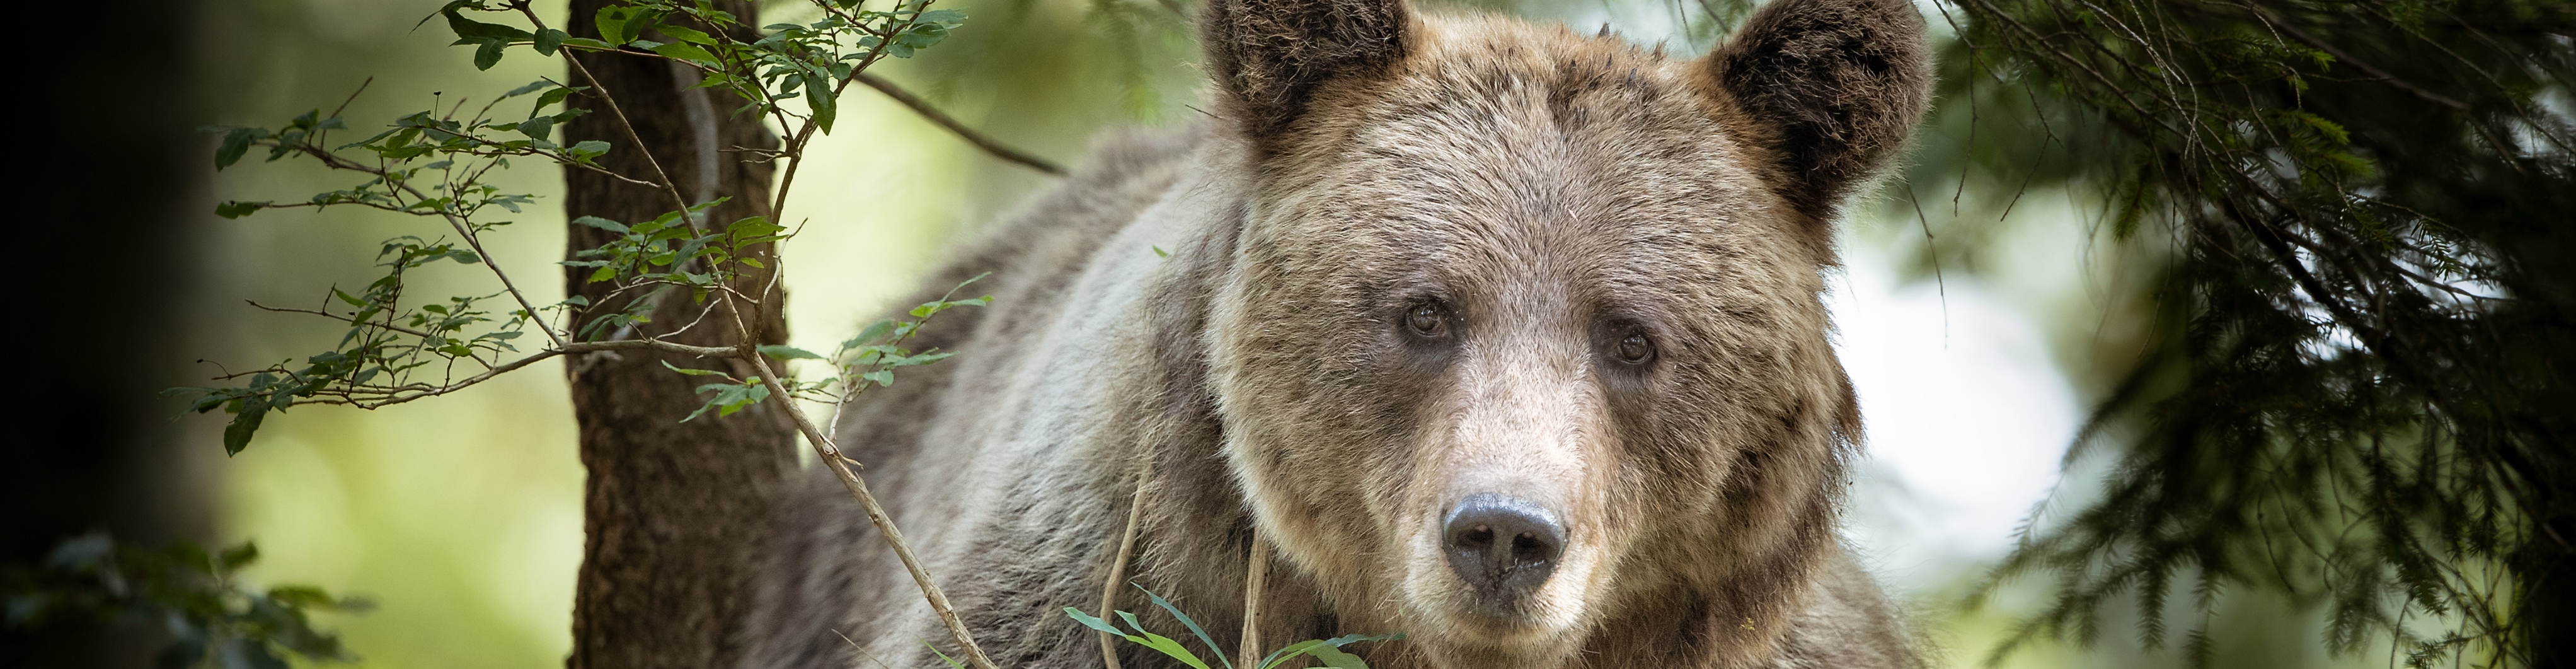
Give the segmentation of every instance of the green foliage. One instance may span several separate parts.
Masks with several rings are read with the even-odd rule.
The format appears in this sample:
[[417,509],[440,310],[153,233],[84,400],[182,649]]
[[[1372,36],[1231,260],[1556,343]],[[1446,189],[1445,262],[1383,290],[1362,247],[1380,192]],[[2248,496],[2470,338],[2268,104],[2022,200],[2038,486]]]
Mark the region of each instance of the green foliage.
[[0,566],[0,584],[5,586],[8,624],[13,628],[39,629],[66,618],[86,618],[117,626],[156,623],[166,626],[175,640],[159,653],[157,665],[163,669],[210,666],[226,669],[284,669],[288,655],[314,661],[351,662],[356,660],[333,633],[312,627],[308,613],[318,611],[362,613],[373,607],[365,598],[337,598],[320,589],[304,586],[280,586],[261,589],[240,582],[234,574],[258,559],[258,549],[248,542],[213,553],[187,542],[156,551],[114,541],[102,532],[63,541],[41,564]]
[[[1218,665],[1210,665],[1179,641],[1146,630],[1135,615],[1126,611],[1111,612],[1128,627],[1122,630],[1109,621],[1085,613],[1073,606],[1062,609],[1066,615],[1084,626],[1154,650],[1196,669],[1209,669],[1213,666],[1225,669],[1235,669],[1228,655],[1196,621],[1165,599],[1140,586],[1154,604],[1174,617],[1205,646],[1216,659]],[[1256,666],[1243,669],[1276,669],[1299,657],[1311,656],[1333,669],[1369,669],[1362,658],[1341,649],[1358,642],[1401,640],[1404,634],[1374,636],[1353,634],[1329,639],[1300,641],[1282,646],[1260,659]]]
[[[779,381],[795,398],[843,407],[871,387],[892,386],[896,369],[930,364],[949,358],[955,353],[931,350],[915,351],[901,347],[901,343],[918,333],[936,315],[952,308],[988,306],[992,299],[990,295],[967,299],[952,299],[957,291],[984,277],[980,275],[959,284],[940,299],[918,305],[908,312],[913,320],[887,319],[871,324],[837,346],[828,356],[783,345],[757,346],[759,354],[785,362],[810,359],[830,365],[832,375],[821,381],[802,381],[792,377]],[[723,377],[724,381],[698,386],[699,393],[714,393],[703,406],[689,416],[690,420],[713,408],[721,417],[767,398],[769,394],[760,378],[739,379],[719,371],[673,368],[686,375]]]
[[2134,602],[2148,646],[2167,641],[2172,596],[2190,597],[2186,651],[2204,661],[2213,603],[2230,591],[2265,590],[2327,614],[2326,645],[2349,653],[2373,638],[2394,638],[2414,664],[2539,665],[2576,619],[2576,558],[2569,406],[2576,406],[2576,281],[2562,266],[2576,251],[2576,126],[2564,104],[2576,78],[2576,52],[2566,48],[2576,6],[2519,0],[2274,0],[2216,3],[2177,0],[2109,5],[2059,0],[1958,0],[1940,6],[1958,36],[1943,56],[1944,119],[1966,120],[1965,138],[1935,136],[1909,181],[1917,185],[1978,176],[1999,184],[2059,184],[2100,194],[2113,235],[2169,235],[2170,263],[2150,296],[2160,320],[2144,355],[2099,406],[2079,447],[2119,449],[2102,499],[2030,534],[1994,577],[2050,573],[2058,598],[2002,649],[2045,635],[2087,642],[2100,633],[2099,608]]
[[[729,37],[746,24],[739,18],[698,3],[663,0],[640,0],[625,6],[603,8],[594,18],[601,40],[571,39],[561,42],[580,49],[641,51],[689,65],[705,73],[698,87],[725,90],[749,102],[735,113],[775,114],[780,127],[795,128],[810,123],[828,135],[837,116],[837,96],[856,74],[883,57],[907,58],[940,42],[965,22],[966,14],[953,10],[928,10],[929,0],[902,0],[886,11],[866,10],[858,0],[819,0],[811,4],[823,14],[817,22],[768,24],[758,39],[746,42]],[[790,99],[803,101],[803,114],[779,105]],[[481,2],[457,2],[450,6],[481,9]]]
[[[614,147],[597,139],[563,146],[552,141],[554,128],[591,112],[563,104],[591,90],[545,78],[497,95],[468,115],[464,99],[399,117],[365,140],[334,144],[331,133],[349,127],[337,113],[307,112],[276,129],[221,126],[215,166],[225,169],[261,148],[270,162],[297,157],[365,177],[360,183],[295,202],[226,201],[214,212],[230,220],[268,209],[356,206],[426,218],[450,237],[401,236],[385,241],[377,255],[385,276],[354,293],[334,287],[330,299],[313,308],[261,308],[332,318],[350,326],[334,350],[216,378],[232,385],[171,389],[192,398],[191,411],[233,414],[223,439],[228,454],[245,449],[268,414],[302,403],[379,407],[453,392],[548,357],[629,344],[662,345],[632,334],[664,295],[684,291],[697,305],[719,296],[732,310],[758,306],[764,295],[739,289],[754,272],[775,272],[768,247],[793,236],[767,216],[747,217],[715,229],[702,218],[725,198],[688,204],[662,175],[615,175],[596,161]],[[701,71],[701,84],[750,102],[735,113],[760,115],[791,131],[785,148],[753,151],[754,159],[798,161],[813,131],[831,131],[839,92],[859,73],[885,56],[906,58],[944,39],[966,19],[960,11],[928,9],[929,0],[901,0],[881,12],[853,0],[817,0],[821,20],[749,29],[742,19],[702,2],[640,0],[602,10],[594,18],[604,39],[576,38],[541,21],[527,3],[456,0],[421,22],[441,18],[478,69],[488,69],[517,47],[568,58],[568,51],[608,51],[667,60]],[[619,310],[593,313],[591,300],[578,296],[550,305],[533,304],[483,253],[480,236],[508,224],[494,212],[519,213],[536,195],[504,192],[486,179],[516,157],[602,173],[669,192],[675,208],[657,218],[630,224],[587,216],[573,222],[619,234],[606,245],[581,251],[563,265],[594,268],[588,280],[615,284],[602,305],[624,296]],[[504,286],[498,294],[417,300],[404,295],[410,271],[443,260],[484,267]],[[890,385],[892,368],[934,362],[948,354],[891,354],[865,343],[847,349],[856,377]],[[769,397],[758,376],[703,385],[720,417]],[[834,395],[839,378],[815,384],[789,382],[797,395]],[[524,354],[512,343],[532,331],[542,336],[544,348]],[[535,95],[525,114],[498,113],[504,102]],[[480,305],[503,295],[514,305],[497,309]],[[908,321],[887,347],[919,325]],[[783,187],[771,211],[786,202]],[[803,111],[782,104],[801,100]]]

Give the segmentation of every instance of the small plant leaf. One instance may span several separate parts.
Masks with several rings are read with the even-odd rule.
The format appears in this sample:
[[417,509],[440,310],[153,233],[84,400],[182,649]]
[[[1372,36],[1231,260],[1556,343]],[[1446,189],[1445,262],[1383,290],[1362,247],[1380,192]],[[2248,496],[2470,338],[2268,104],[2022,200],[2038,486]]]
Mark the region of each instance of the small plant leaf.
[[759,353],[784,360],[803,359],[825,359],[820,355],[791,346],[781,345],[764,345],[758,347]]
[[256,212],[270,204],[266,202],[226,201],[218,204],[214,212],[218,216],[228,219],[238,219]]
[[1201,641],[1220,661],[1226,669],[1234,669],[1227,653],[1213,641],[1209,634],[1194,620],[1158,594],[1137,584],[1138,589],[1148,595],[1150,602],[1170,613]]

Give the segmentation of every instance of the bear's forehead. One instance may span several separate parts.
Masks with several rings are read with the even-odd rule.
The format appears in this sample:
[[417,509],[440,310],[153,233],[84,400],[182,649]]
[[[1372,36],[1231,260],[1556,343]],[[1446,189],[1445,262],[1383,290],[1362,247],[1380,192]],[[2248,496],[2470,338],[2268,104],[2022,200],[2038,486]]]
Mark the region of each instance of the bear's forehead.
[[[1460,261],[1533,269],[1532,263],[1559,265],[1552,274],[1596,274],[1589,268],[1614,267],[1701,274],[1720,269],[1742,273],[1780,249],[1781,206],[1716,119],[1693,60],[1671,58],[1613,37],[1584,37],[1563,28],[1478,19],[1431,20],[1416,52],[1389,77],[1365,88],[1344,88],[1319,107],[1319,135],[1335,138],[1323,159],[1307,163],[1300,208],[1343,224],[1304,230],[1323,246],[1366,250],[1372,258],[1408,257],[1456,269]],[[1370,274],[1396,267],[1348,268]],[[1598,279],[1633,278],[1627,271]]]
[[1307,196],[1324,195],[1321,206],[1367,217],[1385,216],[1479,226],[1548,220],[1614,222],[1635,232],[1663,237],[1694,230],[1723,235],[1776,211],[1778,199],[1762,186],[1746,152],[1727,136],[1704,89],[1703,63],[1638,47],[1614,36],[1582,37],[1562,27],[1478,18],[1428,20],[1415,52],[1388,77],[1365,88],[1343,90],[1319,107],[1319,135],[1335,138],[1304,167]]

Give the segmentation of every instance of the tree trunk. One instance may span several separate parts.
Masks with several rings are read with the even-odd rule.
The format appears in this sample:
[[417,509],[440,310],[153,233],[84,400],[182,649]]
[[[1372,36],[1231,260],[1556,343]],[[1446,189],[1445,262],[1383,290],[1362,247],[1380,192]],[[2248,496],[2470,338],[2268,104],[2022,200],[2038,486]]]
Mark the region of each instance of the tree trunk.
[[[702,403],[691,380],[663,367],[724,368],[725,362],[668,354],[622,351],[566,360],[579,431],[579,454],[587,470],[585,508],[586,545],[574,605],[572,668],[729,667],[738,653],[737,623],[748,600],[752,536],[782,475],[794,467],[794,432],[789,418],[763,404],[726,418],[708,415],[680,422]],[[696,77],[661,60],[611,54],[577,56],[595,81],[574,68],[567,81],[592,88],[572,104],[592,112],[565,128],[565,143],[601,139],[614,147],[599,163],[620,174],[650,180],[666,177],[693,204],[721,195],[733,200],[709,211],[702,224],[715,226],[767,213],[773,171],[767,163],[745,163],[731,147],[773,148],[777,139],[754,119],[730,114],[742,103],[730,95],[708,90],[682,91]],[[713,296],[700,304],[686,291],[610,299],[610,283],[586,283],[588,269],[570,268],[566,292],[593,301],[578,323],[626,309],[629,299],[659,300],[635,333],[597,332],[583,339],[653,335],[688,344],[720,347],[742,341],[734,320]],[[678,208],[670,191],[622,182],[582,170],[567,170],[567,217],[595,216],[628,223],[651,219]],[[743,315],[762,344],[783,342],[782,297],[772,290],[759,313]],[[579,37],[598,37],[592,18],[608,0],[573,0],[569,31]],[[573,224],[568,235],[568,256],[613,239],[606,231]],[[758,12],[749,2],[720,0],[717,6],[749,22]],[[767,276],[746,276],[743,292],[760,295]],[[597,95],[613,94],[617,108]],[[748,367],[726,370],[748,377]]]
[[[219,456],[213,435],[170,419],[185,404],[157,395],[163,388],[203,381],[203,371],[175,353],[209,342],[187,311],[189,287],[200,284],[210,142],[193,128],[208,119],[191,37],[203,3],[184,0],[149,0],[120,6],[116,49],[100,49],[76,31],[29,31],[33,53],[81,54],[27,70],[22,91],[82,91],[62,104],[19,105],[27,127],[87,128],[77,133],[26,132],[21,149],[46,161],[12,179],[21,221],[12,237],[25,247],[69,251],[15,254],[18,275],[36,279],[18,292],[29,299],[19,325],[6,329],[10,348],[33,354],[14,356],[12,385],[0,417],[9,426],[6,447],[0,447],[0,564],[38,565],[63,540],[102,529],[121,540],[154,547],[213,538]],[[169,638],[157,619],[142,625],[115,624],[73,615],[32,628],[0,623],[0,660],[7,666],[142,669]],[[93,10],[72,4],[19,6],[29,24],[68,26],[95,20]]]

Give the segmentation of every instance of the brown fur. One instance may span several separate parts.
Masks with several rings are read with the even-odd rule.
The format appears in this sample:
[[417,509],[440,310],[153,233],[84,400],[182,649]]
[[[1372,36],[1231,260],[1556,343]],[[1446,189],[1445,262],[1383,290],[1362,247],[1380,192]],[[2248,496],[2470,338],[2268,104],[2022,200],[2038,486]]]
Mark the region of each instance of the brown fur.
[[[1709,59],[1677,60],[1618,41],[1497,18],[1422,18],[1389,0],[1235,0],[1210,3],[1205,28],[1225,124],[1107,141],[1088,169],[930,280],[937,287],[989,269],[996,305],[934,324],[930,341],[962,356],[909,375],[840,419],[840,433],[994,658],[1007,667],[1095,666],[1098,640],[1059,612],[1095,608],[1141,462],[1155,471],[1134,575],[1233,644],[1253,527],[1278,548],[1263,617],[1269,643],[1358,632],[1409,632],[1409,640],[1359,647],[1377,667],[1907,667],[1915,660],[1893,612],[1840,550],[1834,528],[1858,429],[1857,404],[1829,345],[1818,270],[1833,263],[1826,222],[1896,152],[1923,109],[1929,78],[1920,20],[1901,0],[1778,0]],[[775,561],[747,642],[753,666],[929,666],[915,639],[941,638],[911,584],[827,475],[816,474],[776,527]],[[1510,492],[1563,510],[1568,542],[1563,561],[1528,603],[1506,618],[1468,613],[1433,539],[1443,508],[1478,490]],[[1398,325],[1409,307],[1442,304],[1455,337],[1411,340]],[[1631,331],[1651,337],[1657,358],[1633,367],[1604,352]],[[1128,666],[1173,666],[1142,648],[1126,647]]]

